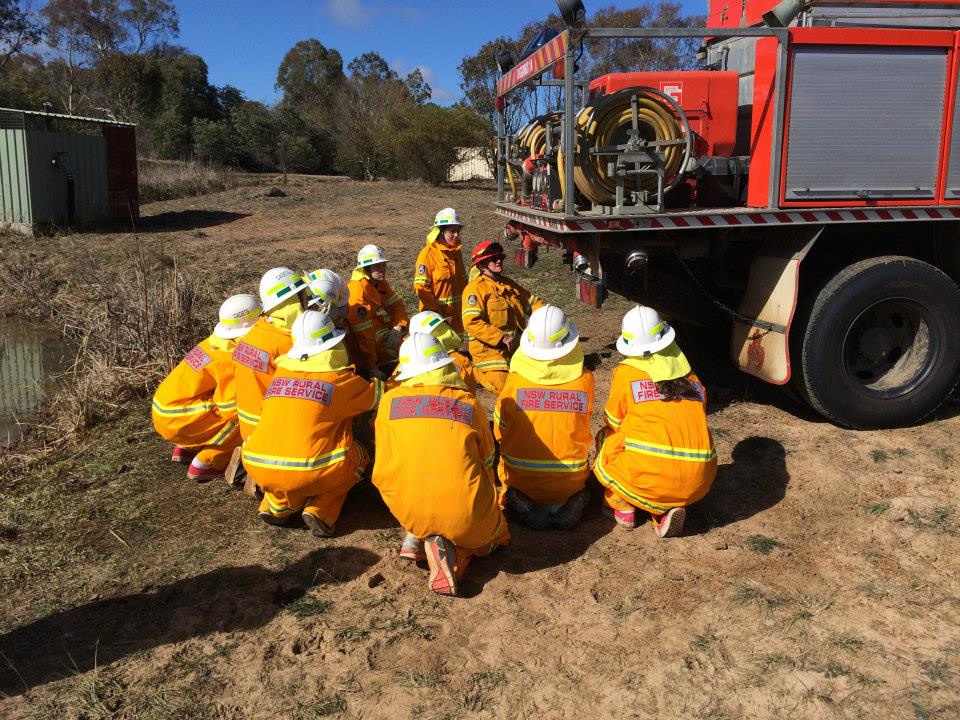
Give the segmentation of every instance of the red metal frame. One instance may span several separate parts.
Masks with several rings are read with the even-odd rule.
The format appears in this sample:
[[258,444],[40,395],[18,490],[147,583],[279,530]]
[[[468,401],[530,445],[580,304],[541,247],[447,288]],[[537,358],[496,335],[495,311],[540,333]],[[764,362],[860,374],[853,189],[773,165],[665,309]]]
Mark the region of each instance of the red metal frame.
[[543,73],[559,60],[563,60],[569,40],[569,31],[565,30],[538,50],[520,62],[497,81],[496,94],[498,99],[517,86]]
[[798,45],[893,46],[924,47],[944,47],[947,52],[947,68],[944,92],[944,124],[949,111],[956,65],[957,33],[953,31],[938,31],[905,29],[875,29],[791,28],[787,75],[788,81],[784,112],[784,126],[781,153],[779,207],[788,208],[933,206],[942,204],[943,190],[943,154],[948,151],[947,137],[950,127],[941,130],[939,158],[941,162],[937,172],[937,182],[932,199],[871,200],[791,201],[786,200],[786,173],[789,160],[788,149],[792,95],[792,82],[794,55],[791,49]]
[[[758,24],[762,22],[762,15],[773,8],[780,0],[745,0],[744,17],[744,22],[746,26],[750,26]],[[913,5],[924,4],[952,6],[960,5],[960,2],[953,2],[941,0],[869,0],[869,4]],[[711,6],[716,0],[711,0]]]
[[952,61],[948,67],[947,97],[942,132],[942,145],[940,159],[940,172],[938,178],[938,189],[937,198],[940,205],[960,205],[960,198],[954,199],[945,198],[946,183],[950,160],[950,149],[952,141],[952,132],[956,101],[958,74],[958,67],[960,67],[960,33],[957,33],[955,38]]

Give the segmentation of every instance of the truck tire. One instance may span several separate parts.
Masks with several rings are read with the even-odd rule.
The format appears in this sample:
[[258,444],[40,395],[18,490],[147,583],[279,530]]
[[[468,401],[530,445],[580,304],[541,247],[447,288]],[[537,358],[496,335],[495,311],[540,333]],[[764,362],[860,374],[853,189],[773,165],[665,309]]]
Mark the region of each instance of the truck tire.
[[960,379],[960,289],[946,274],[929,264],[909,257],[889,256],[866,259],[846,267],[828,280],[812,297],[806,322],[800,331],[798,388],[814,409],[836,424],[859,429],[910,426],[931,413],[948,397]]

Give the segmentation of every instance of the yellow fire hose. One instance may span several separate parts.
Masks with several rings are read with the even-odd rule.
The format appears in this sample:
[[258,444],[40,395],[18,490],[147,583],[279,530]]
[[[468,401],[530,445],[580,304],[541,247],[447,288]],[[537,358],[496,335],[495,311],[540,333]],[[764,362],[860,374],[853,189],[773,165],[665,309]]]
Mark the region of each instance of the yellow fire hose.
[[[586,151],[626,144],[632,125],[631,95],[637,94],[637,114],[640,139],[650,141],[674,141],[684,139],[684,133],[674,111],[653,92],[633,88],[606,96],[579,111],[576,120],[578,142],[574,163],[576,188],[595,204],[610,205],[615,203],[616,180],[608,175],[607,166],[616,156],[590,154]],[[658,151],[663,155],[665,188],[678,177],[684,158],[683,144],[667,145]],[[656,192],[658,187],[657,174],[650,173],[641,175],[628,175],[624,180],[624,189]],[[564,159],[562,149],[558,153],[558,176],[561,188],[565,187]],[[641,168],[653,169],[656,165],[652,161],[639,164]]]

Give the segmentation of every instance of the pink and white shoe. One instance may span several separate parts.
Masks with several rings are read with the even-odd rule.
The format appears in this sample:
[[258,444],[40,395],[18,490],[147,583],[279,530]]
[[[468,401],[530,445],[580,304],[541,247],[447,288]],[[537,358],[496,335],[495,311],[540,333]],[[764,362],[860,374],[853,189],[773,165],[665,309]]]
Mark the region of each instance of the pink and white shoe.
[[170,458],[172,462],[180,464],[190,464],[197,453],[195,449],[179,446],[174,446],[172,451],[171,458]]
[[424,547],[430,572],[429,583],[432,590],[436,593],[446,595],[457,595],[457,585],[454,568],[455,558],[455,547],[450,541],[440,535],[434,535],[424,540]]
[[399,553],[399,557],[413,561],[423,561],[427,560],[427,555],[424,546],[424,541],[418,538],[411,533],[407,532],[402,543]]
[[187,470],[187,478],[197,481],[199,483],[203,483],[223,477],[224,473],[224,469],[216,469],[207,466],[194,457]]
[[679,536],[682,532],[685,519],[685,507],[677,507],[671,509],[666,513],[662,515],[653,517],[656,535],[662,538]]
[[618,510],[605,506],[602,510],[606,516],[614,519],[617,524],[628,529],[632,529],[636,527],[636,510],[632,509],[628,510]]

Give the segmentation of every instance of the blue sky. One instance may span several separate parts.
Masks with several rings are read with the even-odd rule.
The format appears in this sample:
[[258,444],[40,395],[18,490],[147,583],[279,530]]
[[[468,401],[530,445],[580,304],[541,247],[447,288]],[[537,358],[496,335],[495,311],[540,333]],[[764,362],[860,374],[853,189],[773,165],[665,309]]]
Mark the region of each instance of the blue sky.
[[[404,74],[420,66],[434,90],[434,100],[444,105],[460,99],[458,65],[463,57],[474,53],[483,43],[501,34],[512,34],[528,22],[542,17],[556,9],[555,0],[475,0],[471,2],[445,2],[441,0],[403,0],[394,3],[383,0],[234,0],[226,1],[175,0],[181,27],[180,43],[204,58],[208,64],[210,81],[217,85],[235,85],[250,99],[271,103],[279,98],[273,87],[281,58],[297,41],[313,38],[341,52],[345,66],[352,58],[367,51],[377,51],[397,70]],[[631,7],[638,3],[625,0],[584,1],[588,11],[604,6]],[[705,14],[706,0],[680,0],[689,14]]]

